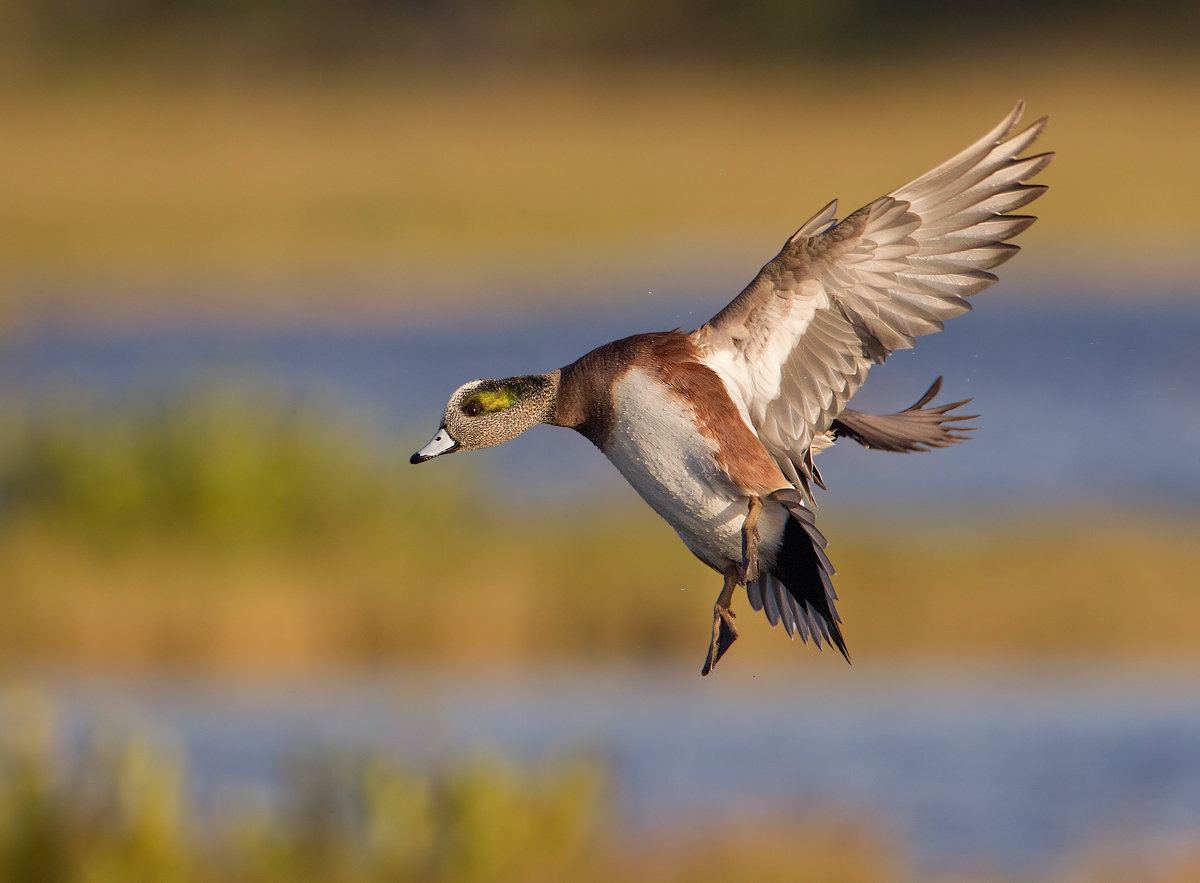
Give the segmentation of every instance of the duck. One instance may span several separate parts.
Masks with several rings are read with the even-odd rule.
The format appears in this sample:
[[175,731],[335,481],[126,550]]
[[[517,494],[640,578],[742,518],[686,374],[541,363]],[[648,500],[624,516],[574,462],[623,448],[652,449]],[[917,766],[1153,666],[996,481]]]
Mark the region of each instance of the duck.
[[972,308],[968,299],[999,280],[993,270],[1020,251],[1012,241],[1037,219],[1021,210],[1044,194],[1047,186],[1027,183],[1053,160],[1053,152],[1024,155],[1047,127],[1048,116],[1018,130],[1025,103],[1019,102],[995,127],[952,158],[839,220],[836,199],[808,219],[732,301],[697,329],[641,333],[599,346],[567,366],[541,374],[469,381],[452,392],[435,436],[409,459],[412,464],[505,443],[538,423],[573,429],[594,444],[701,562],[723,576],[701,674],[708,676],[738,637],[732,605],[737,587],[744,587],[750,606],[793,637],[835,647],[849,663],[825,537],[817,527],[815,491],[827,487],[813,459],[843,437],[874,450],[917,453],[966,441],[978,416],[959,412],[971,399],[932,406],[943,382],[941,377],[908,409],[877,415],[847,407],[874,367]]

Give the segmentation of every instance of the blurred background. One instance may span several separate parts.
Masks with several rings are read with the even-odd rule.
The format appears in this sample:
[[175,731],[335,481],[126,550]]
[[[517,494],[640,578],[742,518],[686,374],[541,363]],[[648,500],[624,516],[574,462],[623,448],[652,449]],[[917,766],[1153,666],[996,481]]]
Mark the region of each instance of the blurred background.
[[[119,0],[0,1],[0,880],[290,880],[1195,879],[1200,876],[1200,349],[1194,260],[1200,185],[1200,12],[1173,4],[1017,2],[981,13],[930,2],[494,2]],[[855,406],[896,411],[945,374],[944,399],[975,398],[976,439],[950,450],[903,456],[843,448],[823,454],[821,510],[854,664],[790,641],[740,602],[742,639],[711,678],[699,678],[719,578],[699,564],[583,438],[543,426],[499,449],[411,468],[406,460],[436,429],[447,394],[467,379],[549,370],[626,333],[698,325],[724,305],[807,217],[835,196],[845,214],[934,166],[985,132],[1020,98],[1053,121],[1040,147],[1058,151],[1021,254],[967,316],[877,370]]]

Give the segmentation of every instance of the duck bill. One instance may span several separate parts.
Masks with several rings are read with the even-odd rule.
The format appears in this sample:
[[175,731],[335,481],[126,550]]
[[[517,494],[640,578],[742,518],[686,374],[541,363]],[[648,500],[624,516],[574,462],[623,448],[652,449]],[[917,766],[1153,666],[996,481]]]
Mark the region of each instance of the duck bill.
[[410,459],[411,464],[420,463],[441,455],[453,452],[459,448],[458,442],[452,438],[444,426],[443,426],[428,444],[412,455]]

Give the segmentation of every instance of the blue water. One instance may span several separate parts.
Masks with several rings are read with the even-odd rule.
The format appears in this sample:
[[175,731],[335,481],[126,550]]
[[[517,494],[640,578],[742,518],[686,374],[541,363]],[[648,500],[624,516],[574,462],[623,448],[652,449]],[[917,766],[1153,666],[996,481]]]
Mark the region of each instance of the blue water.
[[[1041,505],[1058,501],[1195,508],[1200,505],[1200,296],[1149,291],[1035,290],[1020,280],[979,296],[975,310],[877,369],[854,403],[863,410],[895,410],[909,405],[939,373],[946,376],[942,400],[975,397],[969,411],[982,414],[974,441],[951,449],[909,456],[867,452],[845,441],[819,460],[832,496],[844,506],[898,507],[912,503]],[[686,299],[659,297],[614,309],[598,302],[540,310],[513,307],[460,319],[407,324],[400,320],[244,326],[210,321],[98,327],[58,318],[30,324],[0,344],[0,391],[43,402],[59,396],[115,402],[170,396],[201,380],[268,387],[288,396],[324,402],[378,427],[401,459],[434,434],[447,395],[465,379],[542,371],[565,364],[596,345],[637,331],[696,326],[721,305],[729,292],[701,287]],[[517,441],[490,451],[438,461],[420,468],[470,473],[517,496],[624,493],[615,472],[582,439],[561,430],[539,426]]]
[[895,843],[917,879],[930,873],[980,866],[1041,878],[1104,846],[1152,863],[1167,861],[1200,838],[1200,671],[987,672],[886,669],[867,663],[850,668],[822,666],[802,677],[786,665],[752,674],[734,667],[715,679],[700,679],[691,665],[667,664],[653,671],[584,670],[472,676],[401,670],[369,678],[254,687],[227,683],[60,681],[54,689],[68,743],[78,744],[96,723],[127,722],[169,736],[186,757],[196,800],[211,809],[248,790],[277,795],[290,758],[317,748],[373,748],[418,763],[460,758],[486,748],[528,764],[583,754],[598,759],[611,774],[612,817],[629,837],[644,837],[780,811],[858,818]]

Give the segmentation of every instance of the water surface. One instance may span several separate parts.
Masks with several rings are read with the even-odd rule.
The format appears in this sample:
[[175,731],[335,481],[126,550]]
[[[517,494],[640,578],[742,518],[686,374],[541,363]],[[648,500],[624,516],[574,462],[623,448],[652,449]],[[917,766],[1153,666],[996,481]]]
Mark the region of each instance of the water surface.
[[410,761],[435,762],[489,749],[528,763],[585,754],[599,759],[611,773],[615,817],[629,836],[643,836],[770,811],[846,814],[866,821],[897,843],[916,874],[981,865],[1021,874],[1046,874],[1105,844],[1161,861],[1200,838],[1200,679],[1198,671],[940,671],[864,665],[802,678],[786,666],[701,680],[690,665],[666,664],[652,671],[577,669],[498,675],[399,670],[374,677],[261,686],[202,683],[58,679],[52,691],[63,711],[68,744],[78,744],[97,721],[128,720],[174,736],[186,754],[197,799],[203,806],[233,788],[277,792],[288,758],[315,748],[371,747]]
[[[854,403],[859,409],[889,411],[909,406],[938,374],[946,376],[942,401],[974,397],[967,411],[981,414],[973,442],[918,457],[867,452],[846,441],[818,461],[831,488],[844,504],[894,507],[933,502],[957,505],[1015,503],[1035,506],[1061,500],[1194,508],[1200,506],[1200,344],[1200,297],[1077,290],[1035,291],[1029,282],[999,287],[975,299],[977,309],[877,369]],[[448,393],[465,380],[546,370],[566,364],[596,345],[638,331],[697,326],[729,296],[700,284],[687,292],[612,309],[600,300],[576,307],[503,310],[417,324],[354,321],[280,326],[160,323],[129,328],[88,326],[58,319],[32,324],[0,347],[0,391],[51,403],[61,396],[120,403],[174,395],[200,381],[267,385],[282,394],[323,401],[374,424],[403,459],[434,434]],[[613,470],[579,437],[550,427],[537,427],[514,444],[473,455],[470,470],[520,496],[625,492]],[[458,470],[464,461],[450,457],[421,468]]]

